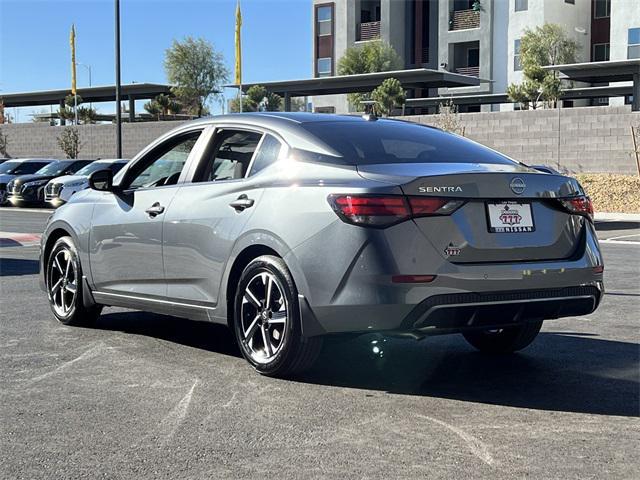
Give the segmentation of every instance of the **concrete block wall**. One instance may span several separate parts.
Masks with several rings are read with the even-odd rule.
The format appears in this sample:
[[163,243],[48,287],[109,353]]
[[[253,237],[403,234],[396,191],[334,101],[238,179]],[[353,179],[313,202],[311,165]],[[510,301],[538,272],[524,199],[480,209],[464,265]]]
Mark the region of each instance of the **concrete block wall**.
[[[65,127],[56,126],[40,123],[0,124],[0,132],[7,137],[8,142],[7,153],[13,158],[26,157],[41,157],[64,158],[64,154],[60,149],[57,143],[57,138],[62,132]],[[114,158],[116,154],[115,140],[116,136],[116,129],[114,124],[98,124],[94,125],[78,125],[81,146],[79,158]],[[122,127],[123,158],[131,158],[151,142],[163,134],[183,123],[174,121],[164,122],[146,122],[129,124],[125,122]]]
[[[548,164],[572,173],[585,172],[636,173],[630,125],[640,127],[640,112],[631,112],[629,105],[616,107],[590,107],[555,110],[467,113],[459,114],[460,122],[465,128],[466,136],[518,160],[532,164]],[[8,153],[13,157],[50,157],[61,158],[63,154],[57,144],[56,139],[64,127],[51,127],[44,123],[0,125],[0,131],[8,136]],[[80,156],[84,158],[112,158],[115,154],[115,125],[80,125],[79,129],[82,146]],[[182,122],[146,122],[123,125],[123,157],[131,158],[157,137],[178,126]],[[435,124],[436,115],[401,117],[405,119],[426,124]]]
[[[554,110],[536,110],[503,112],[459,113],[460,123],[465,127],[465,136],[518,160],[531,164],[547,164],[572,173],[586,172],[637,173],[635,162],[630,126],[640,127],[640,112],[632,112],[629,106],[614,107],[589,107]],[[401,117],[419,123],[434,125],[437,119],[435,115]]]

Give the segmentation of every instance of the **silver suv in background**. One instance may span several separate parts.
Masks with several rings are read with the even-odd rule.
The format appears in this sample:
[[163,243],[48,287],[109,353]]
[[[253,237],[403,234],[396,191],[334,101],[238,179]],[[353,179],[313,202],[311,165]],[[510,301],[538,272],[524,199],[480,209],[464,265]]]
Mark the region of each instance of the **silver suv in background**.
[[93,162],[87,165],[72,175],[61,176],[51,180],[45,187],[45,202],[54,207],[57,207],[69,201],[72,195],[89,187],[88,177],[92,172],[100,170],[109,169],[115,175],[129,161],[124,159],[101,159]]

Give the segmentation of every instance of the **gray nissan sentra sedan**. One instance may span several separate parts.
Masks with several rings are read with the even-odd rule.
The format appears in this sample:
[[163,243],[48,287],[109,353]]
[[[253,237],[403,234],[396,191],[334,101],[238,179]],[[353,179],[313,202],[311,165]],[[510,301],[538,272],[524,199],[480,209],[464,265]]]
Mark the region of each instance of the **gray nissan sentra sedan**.
[[51,216],[42,239],[41,280],[56,318],[64,324],[86,324],[96,319],[104,306],[121,306],[225,324],[234,331],[240,350],[249,363],[261,374],[284,376],[309,368],[319,352],[324,335],[375,332],[419,338],[432,334],[461,333],[478,350],[495,353],[515,352],[533,342],[544,320],[589,314],[597,308],[603,293],[603,262],[593,224],[591,203],[576,179],[537,171],[467,139],[433,128],[396,120],[301,113],[259,113],[213,117],[181,126],[152,143],[114,177],[110,170],[95,171],[90,178],[91,189],[78,193]]

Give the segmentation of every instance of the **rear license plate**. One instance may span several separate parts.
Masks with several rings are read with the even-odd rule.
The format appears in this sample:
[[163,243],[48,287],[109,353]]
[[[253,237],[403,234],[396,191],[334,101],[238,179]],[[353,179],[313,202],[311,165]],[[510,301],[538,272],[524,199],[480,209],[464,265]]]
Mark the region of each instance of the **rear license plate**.
[[532,232],[535,230],[531,207],[531,203],[522,203],[507,201],[487,204],[489,231],[493,233],[519,233]]

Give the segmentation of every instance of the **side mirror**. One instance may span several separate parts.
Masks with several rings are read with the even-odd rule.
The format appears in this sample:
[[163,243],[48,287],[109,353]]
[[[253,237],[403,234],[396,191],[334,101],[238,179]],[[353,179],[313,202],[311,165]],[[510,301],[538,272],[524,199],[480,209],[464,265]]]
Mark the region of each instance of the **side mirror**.
[[102,170],[98,170],[92,173],[89,177],[89,185],[91,189],[99,191],[113,191],[113,172],[109,169]]

